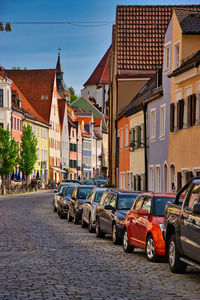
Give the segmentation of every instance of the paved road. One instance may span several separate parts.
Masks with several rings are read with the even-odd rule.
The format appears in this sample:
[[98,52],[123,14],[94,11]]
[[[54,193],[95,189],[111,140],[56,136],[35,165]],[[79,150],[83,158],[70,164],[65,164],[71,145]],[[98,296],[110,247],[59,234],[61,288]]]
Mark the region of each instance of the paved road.
[[32,194],[19,196],[7,196],[1,197],[0,206],[0,299],[95,299],[196,299],[200,299],[199,271],[189,268],[185,275],[175,275],[170,272],[167,263],[148,263],[143,252],[139,250],[132,254],[125,254],[121,246],[113,246],[110,236],[105,239],[97,239],[94,234],[89,234],[87,229],[83,229],[79,226],[60,219],[52,209],[53,192],[41,192]]

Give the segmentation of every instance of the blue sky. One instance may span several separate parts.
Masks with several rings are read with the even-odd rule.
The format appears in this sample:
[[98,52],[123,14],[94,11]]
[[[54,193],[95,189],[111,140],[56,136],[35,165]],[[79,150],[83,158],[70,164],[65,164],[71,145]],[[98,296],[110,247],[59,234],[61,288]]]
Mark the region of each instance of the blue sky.
[[154,1],[149,1],[137,0],[133,1],[127,0],[67,0],[0,0],[0,22],[46,22],[50,21],[55,22],[63,21],[82,22],[88,22],[105,21],[108,25],[97,27],[91,27],[67,25],[28,25],[12,24],[12,32],[0,32],[0,64],[5,68],[11,68],[15,66],[25,67],[29,69],[52,68],[56,67],[58,48],[61,48],[61,61],[63,66],[65,82],[69,86],[73,86],[78,94],[82,88],[84,83],[89,77],[111,43],[112,25],[115,21],[116,5],[121,4],[125,5],[170,4],[199,4],[199,0]]

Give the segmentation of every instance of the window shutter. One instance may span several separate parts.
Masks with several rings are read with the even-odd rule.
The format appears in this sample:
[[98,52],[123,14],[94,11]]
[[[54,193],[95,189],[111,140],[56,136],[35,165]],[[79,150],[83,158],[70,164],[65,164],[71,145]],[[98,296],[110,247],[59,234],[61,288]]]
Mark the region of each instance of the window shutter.
[[177,104],[177,128],[180,129],[181,129],[180,126],[181,128],[180,124],[181,126],[180,122],[181,116],[180,101],[180,99]]
[[182,173],[181,172],[177,172],[177,191],[179,191],[181,189],[182,185]]
[[136,131],[134,127],[133,130],[133,141],[135,147],[136,137]]
[[141,177],[142,176],[138,175],[138,185],[137,190],[140,191],[141,191]]
[[140,148],[141,146],[141,127],[139,126],[135,127],[137,128],[137,148]]
[[136,176],[134,176],[134,189],[136,192]]
[[183,127],[184,117],[184,99],[181,99],[180,102],[180,111],[181,109],[180,116],[181,114],[180,123],[180,129],[184,128]]
[[192,119],[191,116],[191,106],[192,100],[191,99],[191,95],[189,95],[188,98],[188,127],[190,127],[192,122],[191,119]]
[[193,176],[193,175],[192,171],[188,171],[187,173],[186,171],[186,182],[192,178]]
[[173,132],[174,130],[174,115],[175,107],[174,103],[171,103],[170,106],[170,131]]
[[191,97],[191,125],[195,125],[196,119],[196,94],[193,94]]

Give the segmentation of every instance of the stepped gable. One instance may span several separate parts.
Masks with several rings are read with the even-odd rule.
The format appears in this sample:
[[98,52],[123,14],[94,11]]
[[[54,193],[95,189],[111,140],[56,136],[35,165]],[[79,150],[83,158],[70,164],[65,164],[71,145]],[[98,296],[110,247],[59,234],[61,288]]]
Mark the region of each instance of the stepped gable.
[[104,84],[108,84],[109,82],[109,67],[110,61],[111,45],[97,66],[94,71],[89,78],[85,83],[84,86],[91,85]]
[[163,63],[163,52],[164,48],[163,46],[165,33],[172,15],[172,10],[176,8],[183,8],[196,10],[200,9],[200,5],[183,5],[179,6],[153,5],[117,5],[116,26],[117,58],[117,63],[118,75],[134,75],[144,74],[145,71],[150,73]]
[[49,123],[51,105],[52,99],[54,82],[55,78],[55,69],[41,69],[37,70],[5,70],[11,80],[13,80],[19,89],[23,94],[37,113],[39,115],[44,119],[46,123]]
[[31,118],[33,118],[33,119],[43,123],[46,125],[49,125],[49,123],[44,120],[34,109],[30,104],[29,102],[13,81],[11,87],[12,91],[16,91],[16,92],[21,100],[22,101],[22,105],[23,113],[28,113]]

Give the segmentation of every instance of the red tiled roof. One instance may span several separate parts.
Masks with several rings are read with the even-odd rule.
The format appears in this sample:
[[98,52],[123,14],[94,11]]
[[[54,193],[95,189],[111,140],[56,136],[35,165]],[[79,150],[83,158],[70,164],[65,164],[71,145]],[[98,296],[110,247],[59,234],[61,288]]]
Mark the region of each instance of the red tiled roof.
[[0,65],[0,76],[4,78],[8,77],[7,76],[7,75],[3,67]]
[[189,8],[191,9],[200,8],[200,5],[183,5],[179,6],[151,5],[117,5],[116,28],[117,56],[117,69],[120,71],[125,70],[132,71],[132,73],[142,71],[150,71],[155,70],[158,66],[162,65],[163,59],[163,45],[165,33],[172,15],[172,10],[177,7],[180,8]]
[[84,86],[91,85],[93,85],[107,83],[108,85],[109,81],[109,65],[110,61],[111,45],[97,66],[90,77],[89,78],[85,83]]
[[59,116],[61,131],[62,132],[63,123],[65,110],[66,106],[66,101],[62,99],[58,99],[58,106]]
[[[34,109],[47,123],[49,123],[51,103],[52,100],[53,88],[55,77],[55,73],[56,75],[55,69],[41,69],[39,70],[6,70],[9,78],[15,82],[15,83]],[[42,101],[41,96],[43,99]]]
[[13,81],[11,86],[12,90],[18,91],[17,92],[17,93],[22,101],[22,107],[25,111],[36,119],[36,120],[41,122],[47,125],[49,125],[49,123],[44,120],[34,109],[30,104],[29,102],[19,89]]

